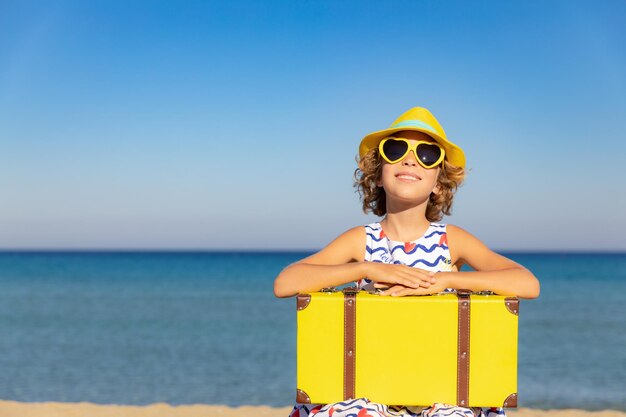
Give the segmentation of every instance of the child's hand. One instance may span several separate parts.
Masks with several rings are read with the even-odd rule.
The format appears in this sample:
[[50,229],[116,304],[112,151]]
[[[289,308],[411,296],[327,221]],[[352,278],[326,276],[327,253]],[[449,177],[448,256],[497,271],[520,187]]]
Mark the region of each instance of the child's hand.
[[[436,274],[436,282],[426,288],[410,288],[403,285],[397,284],[387,289],[380,294],[382,295],[400,296],[415,295],[425,295],[438,293],[443,291],[449,287],[450,283],[448,278],[445,272],[441,272]],[[375,286],[379,286],[376,283]]]
[[438,281],[433,276],[435,272],[423,270],[423,269],[397,264],[386,264],[375,262],[366,262],[367,268],[366,273],[366,277],[375,283],[375,288],[381,288],[392,287],[395,285],[399,285],[403,287],[416,289],[421,287],[428,288]]

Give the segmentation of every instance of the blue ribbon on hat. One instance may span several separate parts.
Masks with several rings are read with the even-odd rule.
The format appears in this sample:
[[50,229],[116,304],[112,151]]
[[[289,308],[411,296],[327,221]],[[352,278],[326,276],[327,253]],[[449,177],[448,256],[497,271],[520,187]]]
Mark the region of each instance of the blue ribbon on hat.
[[437,133],[435,129],[426,123],[416,120],[407,120],[405,121],[399,122],[393,125],[392,124],[392,128],[403,127],[419,127],[427,129],[435,133]]

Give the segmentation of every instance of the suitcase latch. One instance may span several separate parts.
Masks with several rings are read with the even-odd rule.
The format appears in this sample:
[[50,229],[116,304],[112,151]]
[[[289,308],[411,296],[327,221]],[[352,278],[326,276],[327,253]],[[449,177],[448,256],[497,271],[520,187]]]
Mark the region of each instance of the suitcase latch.
[[359,288],[352,286],[342,289],[344,290],[341,291],[345,294],[343,295],[354,295],[358,293],[360,291]]

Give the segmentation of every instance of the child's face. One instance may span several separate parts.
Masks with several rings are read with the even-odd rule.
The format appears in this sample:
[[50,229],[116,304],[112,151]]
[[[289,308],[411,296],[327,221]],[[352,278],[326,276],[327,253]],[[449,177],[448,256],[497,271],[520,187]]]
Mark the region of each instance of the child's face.
[[[388,199],[396,199],[404,202],[408,202],[412,201],[421,203],[428,200],[431,192],[436,191],[438,173],[440,169],[439,166],[429,169],[422,167],[417,161],[415,154],[412,151],[407,154],[405,158],[395,164],[391,164],[383,161],[382,175],[377,185],[383,187],[386,193]],[[414,131],[400,131],[392,136],[407,139],[412,143],[418,140],[424,140],[432,142],[436,142],[429,136],[423,133]]]

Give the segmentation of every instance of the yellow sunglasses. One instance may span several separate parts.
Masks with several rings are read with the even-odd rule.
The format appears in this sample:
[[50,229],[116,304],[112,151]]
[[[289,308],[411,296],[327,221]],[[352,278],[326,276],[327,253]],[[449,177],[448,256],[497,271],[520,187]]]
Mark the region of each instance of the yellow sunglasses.
[[419,140],[413,143],[404,138],[388,137],[379,142],[379,152],[385,161],[391,164],[397,163],[404,159],[412,149],[419,164],[423,167],[427,169],[433,168],[443,161],[445,157],[445,151],[438,143]]

